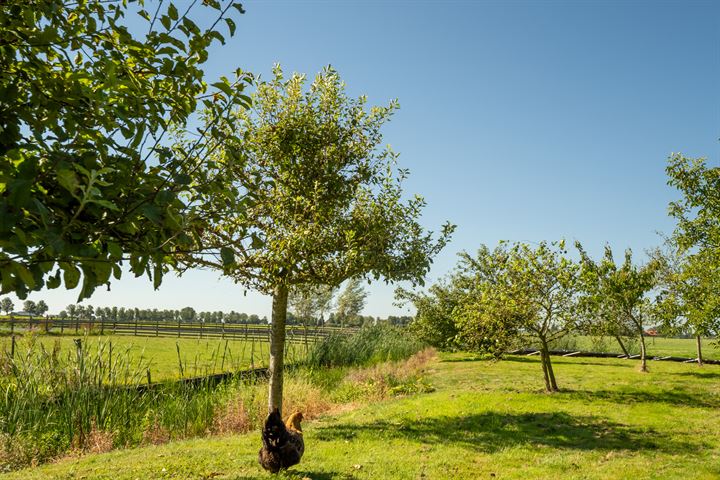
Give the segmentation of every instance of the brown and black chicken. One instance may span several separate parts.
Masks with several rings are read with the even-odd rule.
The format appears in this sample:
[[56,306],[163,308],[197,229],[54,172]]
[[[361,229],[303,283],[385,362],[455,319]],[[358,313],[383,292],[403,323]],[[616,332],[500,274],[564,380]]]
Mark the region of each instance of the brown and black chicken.
[[259,462],[263,468],[273,473],[277,473],[280,469],[286,469],[299,463],[304,451],[304,443],[301,423],[303,416],[301,412],[294,413],[283,423],[279,410],[275,408],[267,417],[262,432],[262,447],[259,452]]

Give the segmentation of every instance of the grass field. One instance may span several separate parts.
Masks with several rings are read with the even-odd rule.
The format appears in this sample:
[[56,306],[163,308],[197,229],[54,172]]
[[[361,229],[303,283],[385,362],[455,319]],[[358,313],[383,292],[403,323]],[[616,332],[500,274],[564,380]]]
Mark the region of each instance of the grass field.
[[[269,354],[269,343],[262,341],[240,341],[236,340],[179,338],[116,336],[86,336],[26,334],[17,336],[16,355],[25,355],[31,342],[38,342],[47,350],[51,350],[57,341],[63,354],[73,354],[75,350],[74,338],[81,338],[85,347],[94,352],[103,345],[106,352],[111,341],[115,353],[123,355],[127,352],[133,363],[150,369],[152,381],[158,381],[179,378],[181,374],[180,367],[180,359],[183,366],[183,376],[188,377],[228,371],[233,371],[266,365]],[[287,344],[287,358],[291,362],[301,359],[305,352],[303,344]],[[0,350],[9,352],[11,339],[7,336],[0,338]]]
[[[444,479],[448,478],[529,479],[716,479],[720,477],[720,367],[651,362],[649,374],[638,373],[636,360],[554,358],[557,380],[563,392],[550,395],[543,393],[540,364],[536,357],[512,357],[497,363],[478,360],[467,354],[443,354],[427,376],[435,392],[365,404],[324,416],[305,425],[306,451],[302,463],[277,478],[314,479]],[[256,465],[259,435],[253,434],[192,440],[71,459],[7,475],[10,479],[81,478],[133,479],[137,478],[248,479],[273,478]]]
[[[697,357],[695,339],[652,337],[646,337],[646,348],[649,356],[673,356],[693,358]],[[584,336],[569,336],[556,343],[555,348],[573,350],[622,353],[620,348],[614,339],[607,337],[603,338]],[[703,352],[703,358],[720,360],[720,349],[717,345],[717,340],[705,338],[702,340]],[[640,353],[639,341],[635,339],[624,340],[626,348],[632,353]]]

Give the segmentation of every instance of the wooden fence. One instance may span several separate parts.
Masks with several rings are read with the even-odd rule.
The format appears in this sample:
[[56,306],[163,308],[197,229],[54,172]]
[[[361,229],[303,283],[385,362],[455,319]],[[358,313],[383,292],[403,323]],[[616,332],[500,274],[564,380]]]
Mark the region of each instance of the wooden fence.
[[[212,323],[157,320],[153,321],[147,320],[117,321],[97,319],[75,319],[51,317],[9,317],[0,319],[0,327],[13,333],[17,330],[30,330],[58,334],[82,334],[87,333],[103,335],[124,335],[160,337],[220,338],[234,340],[270,340],[270,325],[239,323]],[[339,334],[351,334],[358,329],[345,327],[287,325],[286,342],[314,342],[334,333]]]

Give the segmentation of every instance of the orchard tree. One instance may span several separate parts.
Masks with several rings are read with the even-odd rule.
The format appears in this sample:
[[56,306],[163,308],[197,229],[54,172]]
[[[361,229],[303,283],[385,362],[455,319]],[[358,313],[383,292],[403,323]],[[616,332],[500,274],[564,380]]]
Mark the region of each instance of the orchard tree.
[[422,228],[418,221],[425,203],[419,195],[403,201],[402,181],[408,172],[396,168],[396,154],[387,148],[381,149],[381,127],[398,107],[394,100],[389,106],[367,108],[365,97],[350,99],[338,74],[330,68],[323,70],[308,87],[305,75],[295,74],[286,79],[277,65],[272,80],[257,86],[252,110],[236,110],[234,130],[222,134],[229,138],[234,135],[237,147],[234,151],[223,150],[213,159],[242,203],[243,209],[229,208],[211,196],[198,203],[205,209],[217,211],[217,224],[203,232],[203,242],[219,247],[215,255],[195,255],[187,259],[188,264],[210,266],[221,270],[242,285],[272,296],[269,396],[269,409],[282,408],[284,346],[289,290],[303,285],[336,287],[347,279],[359,277],[421,283],[434,255],[446,244],[453,229],[449,224],[444,225],[438,239]]
[[401,288],[396,290],[395,295],[398,307],[410,302],[415,309],[416,314],[409,326],[410,330],[419,338],[431,345],[440,348],[451,348],[458,345],[458,329],[453,313],[455,309],[461,302],[462,294],[451,281],[442,281],[430,286],[427,291],[417,291]]
[[[222,199],[225,191],[223,178],[209,177],[191,184],[191,176],[212,153],[208,145],[222,141],[222,126],[232,108],[247,106],[249,98],[241,93],[249,78],[238,70],[236,82],[225,79],[208,88],[202,68],[212,44],[225,41],[217,26],[226,24],[232,36],[236,24],[229,14],[243,11],[238,3],[206,0],[188,6],[161,2],[148,13],[143,2],[92,0],[69,2],[60,0],[0,2],[0,184],[0,293],[14,292],[23,300],[29,292],[62,285],[71,290],[82,282],[79,299],[88,298],[97,286],[109,284],[111,277],[120,278],[122,261],[128,261],[134,275],[148,274],[157,289],[167,268],[174,265],[177,253],[200,248],[197,235],[212,218],[213,212],[195,210],[191,195],[196,191]],[[201,104],[208,120],[187,150],[165,148],[167,132],[183,128]],[[189,17],[200,10],[209,12],[209,25],[199,26]]]
[[550,356],[550,344],[571,332],[576,326],[579,291],[579,265],[568,258],[564,241],[550,243],[542,242],[535,247],[522,243],[510,244],[503,242],[492,251],[486,247],[481,248],[474,257],[464,252],[460,254],[460,262],[457,273],[460,284],[467,282],[465,300],[454,312],[460,335],[464,341],[494,353],[506,351],[514,337],[538,343],[546,390],[552,392],[559,391]]
[[336,314],[336,319],[339,319],[341,326],[352,324],[357,318],[365,306],[367,292],[364,287],[360,278],[353,278],[348,280],[344,290],[338,295]]
[[615,262],[611,248],[606,245],[604,255],[600,263],[592,260],[578,241],[576,245],[581,254],[582,276],[584,295],[583,302],[586,310],[597,314],[595,318],[613,324],[610,328],[630,329],[639,338],[640,346],[641,372],[647,372],[645,333],[646,324],[657,308],[657,297],[652,294],[658,285],[659,275],[662,265],[655,257],[642,265],[633,264],[631,249],[626,249],[623,263],[619,264]]
[[14,309],[14,304],[12,300],[8,297],[4,297],[0,302],[0,310],[4,311],[6,315],[9,315]]
[[683,196],[681,199],[670,203],[670,213],[678,222],[675,234],[675,240],[682,251],[693,248],[703,250],[712,250],[716,256],[720,255],[720,167],[710,168],[704,158],[694,159],[688,158],[680,154],[674,154],[669,158],[666,170],[668,177],[668,184],[678,189]]
[[668,330],[691,334],[696,338],[697,361],[699,366],[703,366],[702,349],[702,337],[715,336],[720,329],[720,261],[712,256],[710,250],[701,250],[693,254],[680,251],[672,245],[668,252],[655,251],[654,256],[661,264],[660,281],[661,293],[657,310]]

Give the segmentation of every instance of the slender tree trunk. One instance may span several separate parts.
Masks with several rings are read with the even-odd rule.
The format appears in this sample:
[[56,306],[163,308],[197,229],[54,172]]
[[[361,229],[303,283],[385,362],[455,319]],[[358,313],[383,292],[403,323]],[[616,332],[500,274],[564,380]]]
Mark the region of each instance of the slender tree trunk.
[[646,372],[648,371],[646,359],[646,349],[644,332],[641,330],[640,336],[641,358],[641,364],[640,371],[642,372]]
[[546,390],[547,392],[551,392],[551,386],[547,367],[546,352],[542,348],[540,353],[541,359],[541,364],[543,371]]
[[271,335],[270,342],[269,383],[269,398],[268,409],[270,413],[276,407],[282,412],[283,378],[284,358],[284,348],[286,331],[285,329],[287,312],[288,294],[288,288],[282,285],[275,288],[273,294]]
[[698,366],[702,367],[703,365],[702,355],[702,351],[701,336],[700,335],[696,335],[696,336],[697,358]]
[[619,335],[616,335],[615,338],[619,345],[623,353],[626,357],[629,357],[630,356]]
[[549,392],[555,392],[559,391],[554,374],[550,357],[548,343],[544,340],[542,340],[542,354],[544,358],[544,369],[546,373],[546,387]]

